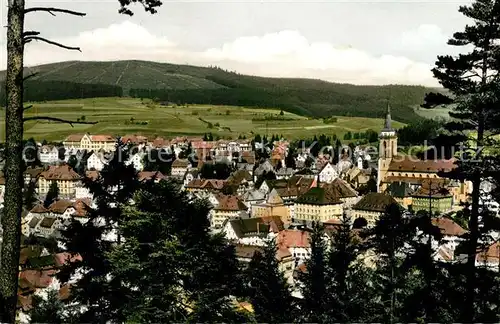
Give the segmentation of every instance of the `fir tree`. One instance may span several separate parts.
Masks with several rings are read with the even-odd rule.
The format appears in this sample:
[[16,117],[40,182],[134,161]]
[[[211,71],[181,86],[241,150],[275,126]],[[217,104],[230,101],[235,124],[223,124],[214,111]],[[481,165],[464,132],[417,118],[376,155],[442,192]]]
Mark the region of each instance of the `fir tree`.
[[290,290],[283,275],[278,268],[278,262],[276,258],[277,247],[274,240],[270,240],[263,249],[262,252],[257,251],[250,262],[247,272],[247,276],[249,284],[249,297],[254,310],[255,318],[257,322],[277,323],[286,323],[294,321],[294,305]]
[[30,210],[34,207],[38,200],[37,198],[36,189],[36,183],[32,181],[27,184],[23,192],[23,206],[26,210]]
[[310,239],[311,252],[311,256],[306,262],[306,272],[300,274],[300,279],[303,298],[303,302],[301,306],[301,314],[305,322],[323,322],[326,320],[325,316],[329,307],[327,303],[327,297],[326,258],[327,248],[324,236],[324,231],[321,223],[314,223]]
[[408,242],[413,238],[415,233],[408,224],[407,220],[403,216],[401,208],[398,204],[391,204],[386,210],[384,214],[377,220],[376,225],[372,230],[372,236],[368,244],[369,249],[376,253],[376,276],[375,283],[380,296],[380,305],[382,312],[377,314],[371,321],[391,323],[399,322],[402,315],[402,305],[408,294],[406,273],[402,268],[402,264],[404,257],[408,251]]
[[58,199],[59,195],[59,189],[56,181],[52,181],[49,188],[49,191],[48,191],[44,201],[44,207],[49,207],[52,203]]
[[28,313],[30,317],[30,322],[35,323],[51,323],[58,324],[67,323],[71,322],[71,318],[68,314],[67,310],[69,307],[65,306],[63,302],[59,298],[58,294],[58,290],[52,289],[47,291],[46,298],[38,295],[34,294],[32,298],[33,298],[31,308]]
[[480,236],[480,196],[482,179],[486,176],[495,174],[496,181],[500,180],[497,169],[499,162],[497,158],[490,148],[497,145],[494,135],[500,131],[499,126],[500,116],[498,108],[500,102],[498,78],[500,67],[498,54],[500,34],[500,3],[495,0],[478,0],[469,5],[460,7],[459,11],[466,17],[471,19],[475,23],[466,26],[463,32],[456,32],[448,42],[449,45],[473,48],[468,52],[455,56],[439,56],[433,71],[434,75],[444,87],[450,91],[454,98],[447,98],[430,94],[426,96],[426,106],[431,107],[437,104],[454,102],[454,107],[450,116],[455,119],[445,125],[446,129],[452,132],[448,142],[450,146],[454,146],[460,142],[465,142],[468,150],[461,152],[458,168],[445,176],[463,180],[470,180],[472,184],[471,211],[468,223],[469,235],[466,247],[467,262],[465,303],[462,308],[463,314],[461,321],[473,323],[476,319],[476,269],[475,262]]
[[327,255],[327,270],[326,275],[327,279],[326,284],[328,307],[326,311],[326,316],[330,322],[369,322],[375,312],[380,310],[374,307],[375,292],[370,281],[373,272],[365,266],[358,258],[362,249],[360,238],[356,236],[351,228],[351,222],[349,217],[344,213],[341,219],[341,223],[332,233],[331,247]]

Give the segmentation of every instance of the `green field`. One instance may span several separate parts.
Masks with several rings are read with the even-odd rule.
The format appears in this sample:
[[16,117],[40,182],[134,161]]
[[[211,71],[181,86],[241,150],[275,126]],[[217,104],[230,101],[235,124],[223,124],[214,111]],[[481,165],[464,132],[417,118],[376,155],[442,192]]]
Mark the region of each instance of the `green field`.
[[450,118],[449,113],[451,110],[450,106],[446,107],[438,107],[431,109],[422,108],[417,106],[414,109],[416,114],[417,114],[422,117],[430,119],[439,118],[446,119],[444,120],[449,120]]
[[[73,133],[81,133],[121,135],[130,134],[156,135],[166,137],[170,137],[182,135],[195,136],[202,136],[206,133],[210,132],[224,138],[237,138],[240,134],[250,138],[255,134],[278,134],[290,139],[310,137],[320,134],[343,136],[346,131],[360,132],[370,129],[378,131],[383,127],[383,119],[356,117],[338,117],[337,123],[325,124],[322,119],[313,119],[285,112],[283,117],[291,120],[275,121],[251,121],[269,114],[279,115],[280,110],[207,105],[171,106],[164,106],[153,104],[149,101],[129,98],[93,98],[91,99],[58,101],[43,103],[31,103],[34,107],[25,112],[25,116],[50,116],[59,118],[75,120],[84,116],[86,121],[98,121],[96,125],[70,125],[47,121],[30,121],[25,124],[25,138],[33,137],[38,140],[58,141]],[[2,128],[0,134],[0,142],[5,140],[5,116],[3,112],[0,118],[0,124]],[[394,121],[394,127],[400,127],[404,125]],[[214,128],[209,128],[209,122]]]

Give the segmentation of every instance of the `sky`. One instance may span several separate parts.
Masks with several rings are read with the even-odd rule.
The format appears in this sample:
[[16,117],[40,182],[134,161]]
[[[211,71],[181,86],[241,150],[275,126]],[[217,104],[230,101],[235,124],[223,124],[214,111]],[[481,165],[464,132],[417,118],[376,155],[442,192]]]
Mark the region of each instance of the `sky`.
[[[213,65],[245,74],[269,76],[317,78],[329,81],[358,84],[419,84],[429,86],[439,86],[431,71],[438,55],[459,53],[460,49],[446,45],[447,39],[470,22],[458,12],[458,7],[471,1],[448,1],[444,0],[414,1],[409,0],[387,1],[326,0],[322,1],[172,1],[166,0],[156,15],[146,14],[140,6],[133,6],[134,16],[118,15],[118,0],[91,0],[51,1],[26,0],[26,7],[39,6],[59,7],[86,12],[85,18],[58,14],[54,17],[44,12],[27,14],[24,29],[41,31],[41,36],[72,46],[79,46],[83,52],[69,51],[39,42],[27,43],[25,50],[25,66],[69,60],[119,60],[134,59],[206,66]],[[0,35],[0,69],[5,69],[6,61],[7,0],[0,0],[0,11],[3,30]]]

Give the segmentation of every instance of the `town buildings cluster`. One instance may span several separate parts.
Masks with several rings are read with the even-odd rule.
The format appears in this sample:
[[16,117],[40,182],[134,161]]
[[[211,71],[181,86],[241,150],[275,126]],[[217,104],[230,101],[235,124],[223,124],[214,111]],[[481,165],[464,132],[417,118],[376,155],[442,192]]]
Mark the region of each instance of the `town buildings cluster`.
[[[461,258],[456,249],[466,231],[448,216],[460,209],[460,204],[467,200],[470,189],[468,182],[457,182],[440,176],[440,171],[450,171],[454,166],[454,160],[419,160],[398,154],[397,135],[391,124],[391,117],[388,111],[380,139],[378,157],[365,152],[363,147],[356,147],[352,156],[340,156],[336,165],[330,157],[323,155],[316,156],[312,164],[306,165],[308,149],[291,152],[289,143],[282,138],[266,147],[247,139],[235,140],[204,141],[200,138],[178,137],[170,140],[136,135],[118,137],[86,134],[68,136],[62,143],[64,150],[62,155],[60,148],[41,144],[38,153],[42,167],[28,168],[25,173],[26,184],[33,184],[40,201],[30,210],[24,211],[22,217],[22,232],[25,237],[34,236],[45,238],[58,237],[60,231],[73,217],[84,224],[88,210],[94,206],[92,195],[83,183],[84,176],[96,180],[113,153],[117,139],[134,146],[136,150],[124,162],[137,170],[139,181],[173,179],[191,196],[207,200],[211,207],[209,218],[212,231],[224,233],[228,240],[236,245],[237,259],[244,263],[248,262],[254,253],[263,247],[268,239],[275,238],[278,247],[277,254],[281,269],[292,287],[296,272],[304,271],[304,263],[310,256],[309,229],[314,222],[324,224],[327,236],[340,224],[344,214],[349,218],[353,229],[373,226],[389,205],[397,203],[411,216],[423,211],[433,213],[433,223],[439,227],[445,238],[443,242],[435,242],[436,260],[442,262],[459,262]],[[35,291],[56,285],[52,275],[62,261],[59,255],[48,255],[42,250],[22,250],[20,295],[24,298]],[[170,164],[170,174],[164,174],[159,171],[145,171],[145,160],[152,149],[169,151],[175,158]],[[500,247],[498,241],[476,257],[478,264],[485,264],[498,271]],[[227,164],[232,171],[226,179],[204,177],[201,171],[204,164]],[[76,172],[68,163],[72,156],[77,156],[85,150],[88,154],[83,173]],[[59,198],[47,206],[42,202],[54,182],[59,189]],[[0,176],[0,202],[3,198],[4,179]],[[61,296],[67,295],[67,287],[59,287]],[[35,274],[33,263],[44,265]],[[294,165],[286,165],[293,153]],[[267,151],[263,158],[258,150]],[[185,151],[190,151],[191,157],[185,157]],[[110,234],[109,240],[116,239]]]

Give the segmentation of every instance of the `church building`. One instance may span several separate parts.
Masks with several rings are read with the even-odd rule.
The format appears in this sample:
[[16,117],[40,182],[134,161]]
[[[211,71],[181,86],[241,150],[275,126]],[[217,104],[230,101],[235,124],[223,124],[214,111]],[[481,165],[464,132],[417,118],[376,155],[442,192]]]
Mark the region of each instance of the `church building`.
[[[396,130],[392,127],[390,107],[388,104],[384,127],[379,136],[379,154],[378,165],[377,190],[380,194],[388,192],[388,187],[392,184],[402,184],[406,183],[412,190],[416,191],[425,184],[432,184],[432,187],[439,183],[439,187],[448,189],[451,193],[453,197],[453,205],[458,205],[458,202],[467,200],[468,187],[467,183],[460,183],[438,176],[438,172],[443,171],[450,171],[456,167],[454,159],[445,160],[443,159],[435,159],[421,160],[414,156],[398,154],[397,135]],[[407,204],[413,204],[410,199]]]

